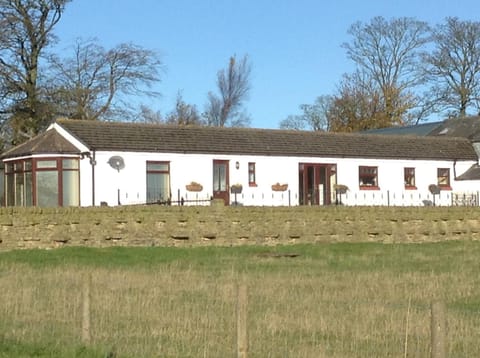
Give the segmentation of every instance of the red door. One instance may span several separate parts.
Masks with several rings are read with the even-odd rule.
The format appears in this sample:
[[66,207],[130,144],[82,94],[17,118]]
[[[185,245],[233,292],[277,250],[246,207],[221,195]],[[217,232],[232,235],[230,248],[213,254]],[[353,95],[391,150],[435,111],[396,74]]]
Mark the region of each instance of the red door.
[[229,205],[230,200],[229,195],[229,161],[225,160],[213,160],[213,199],[224,199],[225,205]]

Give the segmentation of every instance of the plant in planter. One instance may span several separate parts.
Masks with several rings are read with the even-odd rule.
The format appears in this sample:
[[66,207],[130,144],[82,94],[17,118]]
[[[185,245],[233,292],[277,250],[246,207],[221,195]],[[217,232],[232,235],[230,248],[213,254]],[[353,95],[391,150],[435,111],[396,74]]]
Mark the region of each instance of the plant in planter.
[[186,190],[192,192],[199,192],[203,190],[203,186],[200,184],[196,182],[192,181],[191,183],[186,185]]
[[344,194],[349,190],[348,186],[341,184],[335,184],[334,186],[334,190],[339,194]]
[[432,195],[433,199],[433,206],[437,206],[436,205],[435,201],[436,195],[440,195],[441,187],[438,185],[434,184],[430,184],[428,187],[429,190]]
[[441,189],[438,185],[434,184],[430,184],[428,187],[429,190],[431,194],[436,195],[440,194]]
[[278,183],[271,185],[272,191],[286,191],[288,188],[288,184],[281,184],[277,182]]
[[241,194],[243,189],[243,188],[242,184],[240,184],[236,183],[238,184],[233,184],[230,188],[232,194]]
[[335,184],[333,187],[335,191],[336,203],[336,205],[342,205],[342,194],[344,194],[349,190],[348,186],[341,184]]

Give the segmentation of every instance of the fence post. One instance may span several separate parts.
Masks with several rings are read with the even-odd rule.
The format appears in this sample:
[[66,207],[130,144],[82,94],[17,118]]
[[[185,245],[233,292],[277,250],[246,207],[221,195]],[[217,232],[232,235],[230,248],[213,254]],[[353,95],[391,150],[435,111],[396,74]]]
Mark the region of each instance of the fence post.
[[242,282],[237,285],[237,311],[236,309],[237,317],[237,358],[247,358],[248,348],[248,342],[247,319],[247,287],[243,279]]
[[83,344],[88,345],[91,340],[91,334],[90,330],[91,324],[90,320],[91,318],[90,308],[91,294],[91,280],[92,278],[90,273],[84,275],[83,282],[83,286],[82,317],[82,340]]
[[445,307],[444,303],[440,302],[433,302],[431,308],[431,358],[446,358],[446,336]]
[[408,343],[409,325],[410,312],[411,302],[411,297],[409,297],[408,303],[406,321],[405,328],[405,332],[404,351],[404,358],[407,358],[408,352]]

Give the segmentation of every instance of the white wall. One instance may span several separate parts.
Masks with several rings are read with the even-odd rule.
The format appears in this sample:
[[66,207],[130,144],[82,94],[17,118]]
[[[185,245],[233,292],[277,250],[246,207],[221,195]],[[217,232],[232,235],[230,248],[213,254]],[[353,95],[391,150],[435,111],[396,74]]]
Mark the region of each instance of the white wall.
[[[110,206],[118,205],[118,190],[120,190],[120,204],[134,204],[146,202],[146,161],[170,161],[170,173],[172,200],[176,202],[179,197],[188,200],[200,200],[209,199],[213,194],[213,160],[229,160],[229,185],[240,183],[243,187],[242,195],[237,195],[237,202],[246,205],[288,205],[288,192],[272,193],[271,185],[277,183],[289,183],[290,188],[296,192],[298,191],[298,161],[275,157],[227,156],[167,154],[152,153],[96,152],[95,176],[96,206],[105,201]],[[81,170],[81,203],[85,206],[91,205],[91,166],[86,158],[82,163]],[[256,162],[257,187],[248,187],[248,162]],[[124,160],[126,167],[118,172],[108,164],[109,157],[119,154]],[[193,181],[199,183],[204,187],[201,192],[188,192],[185,186]],[[235,196],[231,193],[231,201],[235,201]],[[237,160],[239,164],[239,169],[235,169]]]
[[[435,199],[437,205],[451,205],[451,192],[474,192],[480,190],[479,183],[454,181],[454,173],[460,175],[475,162],[460,162],[455,164],[455,172],[453,162],[443,161],[390,160],[364,159],[314,158],[228,155],[140,153],[112,152],[97,152],[95,171],[95,205],[105,202],[111,206],[118,205],[118,190],[121,205],[146,203],[146,161],[170,161],[170,173],[172,200],[176,201],[179,196],[187,200],[208,199],[212,196],[213,166],[213,159],[229,161],[230,185],[238,183],[243,185],[242,194],[237,194],[237,202],[242,205],[298,205],[299,177],[299,163],[337,164],[337,183],[347,185],[350,189],[342,198],[342,203],[346,205],[424,205],[424,200],[434,201],[427,186],[437,183],[437,168],[450,168],[452,191],[441,192]],[[81,206],[92,206],[92,186],[90,159],[86,158],[81,161]],[[358,179],[358,166],[378,166],[378,182],[380,190],[360,190]],[[415,167],[417,190],[404,190],[404,167]],[[118,172],[108,164],[109,158],[115,155],[123,156],[125,168]],[[256,187],[250,187],[248,183],[248,162],[254,162],[256,166]],[[202,192],[187,192],[185,186],[193,181],[203,184]],[[272,192],[271,187],[274,183],[288,184],[288,192]],[[231,203],[235,200],[234,194],[230,194]],[[236,170],[236,162],[240,164]]]
[[80,206],[92,206],[100,204],[98,203],[92,203],[92,166],[89,157],[85,157],[79,160],[80,166]]
[[[338,183],[347,185],[350,190],[342,197],[342,202],[347,205],[424,205],[435,200],[435,205],[451,205],[452,199],[452,193],[461,192],[473,192],[476,188],[480,188],[479,183],[460,181],[454,180],[454,175],[460,175],[476,162],[471,161],[455,163],[450,161],[401,160],[357,159],[347,159],[338,164]],[[358,181],[358,166],[378,166],[378,185],[380,190],[361,190]],[[450,182],[452,190],[441,191],[439,195],[433,197],[428,188],[432,184],[437,184],[437,168],[450,168]],[[416,190],[405,189],[404,182],[404,167],[415,167],[415,178]]]

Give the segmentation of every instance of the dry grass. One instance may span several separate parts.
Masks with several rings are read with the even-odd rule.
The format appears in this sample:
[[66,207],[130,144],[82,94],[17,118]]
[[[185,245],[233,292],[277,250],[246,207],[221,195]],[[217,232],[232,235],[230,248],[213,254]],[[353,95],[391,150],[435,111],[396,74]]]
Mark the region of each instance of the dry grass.
[[[278,257],[260,257],[249,250],[239,248],[216,251],[209,262],[194,261],[189,264],[185,258],[153,265],[125,267],[66,264],[38,267],[16,262],[0,262],[0,318],[0,337],[10,342],[26,342],[40,346],[81,346],[82,314],[82,289],[85,277],[91,275],[91,299],[92,345],[102,352],[116,351],[118,357],[233,357],[236,351],[236,284],[244,278],[248,286],[248,319],[249,357],[428,357],[430,353],[430,303],[441,298],[447,305],[448,339],[447,346],[450,357],[480,357],[478,321],[480,310],[480,294],[477,257],[480,249],[476,243],[465,245],[460,243],[446,246],[434,245],[395,249],[390,246],[375,245],[358,247],[345,245],[340,250],[334,245],[300,247],[302,255],[294,258]],[[404,265],[396,269],[395,262],[377,261],[379,255],[383,255]],[[445,256],[450,258],[450,262],[441,263]]]

